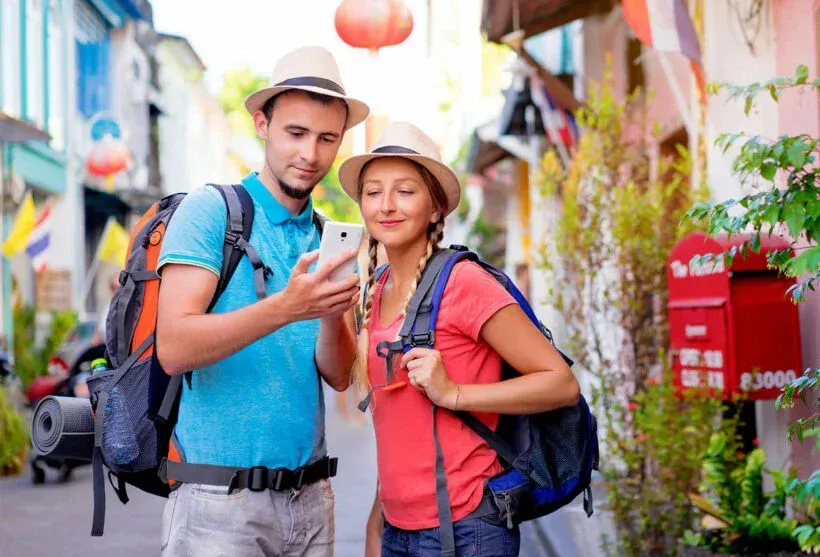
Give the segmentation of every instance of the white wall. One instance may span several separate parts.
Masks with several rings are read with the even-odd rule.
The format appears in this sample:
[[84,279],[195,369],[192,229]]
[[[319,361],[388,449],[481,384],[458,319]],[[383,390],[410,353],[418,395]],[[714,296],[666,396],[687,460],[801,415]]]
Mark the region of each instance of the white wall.
[[[746,84],[770,79],[776,75],[775,56],[775,38],[772,20],[772,10],[769,1],[764,4],[764,17],[753,55],[743,41],[737,18],[725,2],[704,2],[705,38],[704,70],[707,81],[722,81],[740,84]],[[709,151],[707,161],[707,173],[708,181],[714,200],[721,201],[741,195],[741,187],[738,180],[731,172],[732,161],[738,152],[734,147],[725,156],[713,144],[719,133],[744,131],[750,134],[762,134],[769,137],[778,137],[777,107],[767,94],[759,96],[755,107],[748,117],[743,113],[743,101],[726,102],[727,96],[725,92],[716,97],[709,97],[707,121],[707,144]]]
[[160,68],[160,81],[164,113],[160,118],[160,165],[165,193],[180,191],[190,191],[208,182],[221,183],[236,183],[242,178],[229,160],[231,133],[229,121],[216,100],[207,90],[189,53],[176,40],[163,40],[158,48],[157,55]]

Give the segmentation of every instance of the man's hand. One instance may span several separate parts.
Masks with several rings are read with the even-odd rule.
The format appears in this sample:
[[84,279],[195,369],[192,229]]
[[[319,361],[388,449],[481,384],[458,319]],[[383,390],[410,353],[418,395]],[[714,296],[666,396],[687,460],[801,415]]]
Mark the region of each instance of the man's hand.
[[282,303],[286,314],[292,321],[341,316],[358,302],[360,284],[358,274],[352,274],[343,280],[337,281],[330,280],[331,274],[339,267],[354,257],[359,252],[355,249],[351,249],[335,257],[314,273],[309,273],[309,266],[318,259],[319,254],[317,250],[302,255],[294,267],[287,285],[281,293]]

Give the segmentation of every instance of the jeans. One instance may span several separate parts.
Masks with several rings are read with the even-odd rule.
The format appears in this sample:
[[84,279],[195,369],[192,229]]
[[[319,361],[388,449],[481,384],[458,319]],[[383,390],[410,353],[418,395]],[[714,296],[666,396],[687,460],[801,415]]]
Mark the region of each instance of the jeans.
[[[456,552],[456,557],[518,557],[520,544],[520,533],[517,525],[512,531],[503,526],[492,525],[478,518],[460,520],[453,524]],[[386,523],[382,538],[382,557],[440,557],[441,551],[438,527],[414,531],[403,530]]]

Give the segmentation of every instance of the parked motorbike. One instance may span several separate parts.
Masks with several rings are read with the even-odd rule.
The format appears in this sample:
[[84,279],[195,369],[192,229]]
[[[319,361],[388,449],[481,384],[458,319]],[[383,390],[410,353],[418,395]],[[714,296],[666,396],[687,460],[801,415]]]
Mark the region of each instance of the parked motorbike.
[[0,387],[4,392],[6,398],[14,409],[18,412],[22,412],[24,405],[24,399],[22,383],[14,371],[13,358],[5,349],[0,348]]

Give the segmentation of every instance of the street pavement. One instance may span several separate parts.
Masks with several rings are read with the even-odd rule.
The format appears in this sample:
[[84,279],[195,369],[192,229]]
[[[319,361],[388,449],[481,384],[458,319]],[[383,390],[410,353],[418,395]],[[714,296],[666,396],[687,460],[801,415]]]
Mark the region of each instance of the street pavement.
[[[92,498],[90,465],[75,470],[73,480],[64,484],[57,483],[55,471],[49,469],[46,485],[32,486],[28,468],[23,476],[0,481],[0,557],[32,557],[49,556],[72,557],[113,556],[120,557],[141,557],[159,554],[161,519],[164,499],[149,495],[135,489],[129,490],[130,502],[125,506],[120,504],[112,490],[108,489],[105,534],[102,538],[90,538]],[[333,481],[336,498],[336,557],[362,557],[364,545],[364,528],[372,501],[376,482],[375,459],[375,442],[370,424],[352,425],[341,419],[335,407],[336,397],[328,391],[327,432],[329,454],[339,457],[338,475]],[[522,557],[575,557],[576,553],[566,518],[559,512],[536,525],[527,524],[522,527]]]

